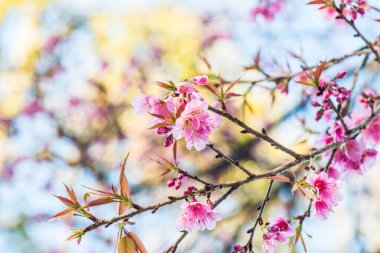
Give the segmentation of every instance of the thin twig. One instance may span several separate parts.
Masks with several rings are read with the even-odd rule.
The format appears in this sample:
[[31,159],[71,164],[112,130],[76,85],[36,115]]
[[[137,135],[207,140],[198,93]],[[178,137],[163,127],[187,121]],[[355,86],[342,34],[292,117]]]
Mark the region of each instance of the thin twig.
[[272,187],[274,181],[272,180],[271,180],[268,187],[267,191],[263,200],[260,206],[260,210],[258,215],[252,228],[247,231],[247,233],[250,233],[250,236],[248,241],[244,248],[247,250],[252,251],[252,242],[253,238],[256,228],[259,223],[262,223],[262,217],[265,207],[269,200],[269,197]]
[[216,148],[215,147],[213,144],[208,144],[207,147],[208,147],[214,151],[218,154],[218,156],[222,158],[229,163],[237,167],[244,172],[249,176],[253,176],[253,174],[247,169],[242,165],[240,163],[238,160],[234,160],[224,154],[223,152]]
[[295,158],[299,158],[303,156],[299,154],[298,154],[292,150],[284,146],[273,139],[266,134],[258,132],[247,125],[246,124],[235,117],[228,113],[215,108],[209,105],[208,109],[213,112],[229,120],[244,129],[241,133],[249,133],[261,139],[266,141],[276,148],[294,157]]
[[339,18],[344,20],[348,25],[352,27],[352,29],[356,32],[357,36],[361,38],[365,43],[368,47],[374,54],[377,62],[380,63],[380,56],[379,54],[372,44],[360,31],[355,24],[353,20],[349,20],[343,13],[342,7],[340,8],[337,7],[333,1],[333,4],[335,9],[339,14]]

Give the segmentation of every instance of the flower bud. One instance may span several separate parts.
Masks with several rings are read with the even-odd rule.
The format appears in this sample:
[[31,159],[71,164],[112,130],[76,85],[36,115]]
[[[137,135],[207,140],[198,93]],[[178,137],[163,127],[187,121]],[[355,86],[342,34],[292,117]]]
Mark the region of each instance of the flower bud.
[[176,181],[176,182],[174,186],[174,187],[177,191],[181,186],[181,181]]
[[174,186],[175,184],[175,179],[174,178],[170,178],[167,182],[167,185],[169,188]]
[[185,177],[184,176],[181,172],[179,175],[178,173],[177,179],[181,180]]
[[171,146],[173,143],[174,142],[173,137],[171,134],[170,136],[169,136],[165,139],[164,146],[167,147]]
[[331,93],[329,89],[325,89],[323,92],[323,98],[324,100],[328,100],[331,95]]
[[169,128],[165,127],[161,127],[157,129],[157,134],[161,135],[165,135],[169,130]]
[[191,192],[192,191],[196,189],[194,186],[189,186],[187,190]]
[[347,73],[348,72],[341,72],[337,73],[337,75],[333,78],[336,79],[341,79],[346,77]]

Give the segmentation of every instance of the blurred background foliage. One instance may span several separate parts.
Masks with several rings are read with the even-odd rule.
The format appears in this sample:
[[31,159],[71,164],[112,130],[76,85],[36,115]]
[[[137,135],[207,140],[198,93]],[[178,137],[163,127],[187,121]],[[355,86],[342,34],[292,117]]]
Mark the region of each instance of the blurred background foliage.
[[[86,191],[82,184],[96,189],[116,184],[119,165],[126,153],[131,152],[127,167],[127,176],[131,183],[134,200],[140,204],[154,203],[177,193],[165,187],[168,177],[159,177],[163,170],[150,159],[162,155],[169,158],[171,151],[163,147],[163,140],[147,129],[150,125],[147,117],[134,115],[130,100],[140,93],[159,94],[163,91],[154,85],[155,81],[179,81],[197,74],[206,74],[232,81],[244,73],[243,80],[253,80],[265,77],[259,70],[244,71],[260,48],[266,71],[274,75],[284,73],[286,64],[299,71],[301,63],[288,52],[300,53],[309,65],[350,52],[362,46],[360,40],[353,38],[350,30],[300,1],[287,0],[284,9],[272,23],[261,19],[254,22],[249,18],[249,11],[258,1],[182,1],[28,0],[0,0],[0,252],[11,253],[112,252],[117,230],[111,227],[86,235],[79,246],[65,239],[70,233],[69,227],[81,227],[89,223],[80,219],[67,218],[63,221],[45,222],[48,217],[62,209],[61,205],[51,194],[64,194],[63,181],[82,194]],[[345,202],[328,222],[311,221],[306,223],[306,229],[314,238],[306,239],[310,252],[375,252],[380,249],[380,235],[378,231],[380,206],[376,200],[380,193],[376,179],[380,174],[375,167],[364,178],[349,180]],[[305,153],[313,146],[313,131],[324,131],[323,123],[305,128],[302,122],[309,123],[313,110],[306,105],[307,97],[302,95],[303,88],[291,82],[288,95],[281,94],[274,83],[262,83],[251,88],[249,83],[236,86],[236,93],[246,94],[243,98],[236,98],[228,105],[231,111],[256,129],[266,128],[269,134],[297,152]],[[224,217],[212,233],[193,233],[185,241],[181,252],[227,252],[234,243],[246,240],[245,232],[252,222],[268,182],[259,181],[246,186],[219,207]],[[228,122],[223,122],[222,128],[212,135],[211,142],[255,172],[264,171],[290,160],[288,156],[249,136],[240,134],[240,129]],[[147,213],[133,219],[138,224],[130,228],[139,234],[147,246],[149,252],[160,252],[172,243],[177,234],[174,224],[180,213],[179,204],[161,209],[154,215]],[[214,181],[229,181],[243,177],[241,173],[215,157],[214,153],[208,150],[201,152],[189,151],[180,143],[180,167]],[[287,184],[278,184],[265,218],[281,215],[301,213],[306,204],[303,199],[293,198]],[[362,87],[368,85],[376,86],[378,79],[378,67],[370,64],[359,78]],[[377,36],[380,29],[373,26],[373,19],[358,20],[358,25],[370,36]],[[96,213],[101,217],[111,217],[117,214],[115,206],[97,208]],[[336,68],[341,71],[348,70],[351,76],[360,59],[353,59]],[[205,91],[205,95],[212,105],[214,99]],[[256,244],[261,245],[260,232]]]

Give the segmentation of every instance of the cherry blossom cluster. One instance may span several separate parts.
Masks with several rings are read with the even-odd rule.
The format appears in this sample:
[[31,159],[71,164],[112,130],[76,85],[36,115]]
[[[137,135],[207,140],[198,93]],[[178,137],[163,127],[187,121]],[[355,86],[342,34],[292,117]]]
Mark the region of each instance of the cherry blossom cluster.
[[177,221],[176,226],[177,230],[182,231],[186,231],[191,232],[194,228],[202,231],[205,229],[212,230],[216,227],[216,221],[220,221],[222,217],[220,213],[214,210],[211,203],[207,204],[204,204],[193,198],[187,203],[185,203],[181,206],[184,210],[181,216]]
[[339,85],[336,81],[344,78],[348,74],[345,72],[340,72],[331,80],[327,81],[321,78],[315,83],[316,87],[314,90],[314,94],[317,99],[311,102],[312,106],[319,108],[316,115],[315,120],[319,121],[323,116],[325,112],[331,110],[333,106],[333,98],[338,104],[342,104],[345,100],[346,102],[350,96],[350,90],[347,89]]
[[368,5],[365,0],[345,0],[346,5],[349,10],[349,15],[350,15],[352,20],[356,20],[358,15],[364,16],[365,12],[365,9],[368,8]]
[[267,252],[270,253],[274,252],[277,243],[281,242],[285,242],[287,241],[289,237],[293,236],[295,234],[295,230],[292,228],[287,220],[281,217],[279,217],[273,221],[268,225],[263,228],[267,231],[263,234],[263,238],[264,242],[262,248],[263,252]]
[[170,188],[174,186],[174,187],[176,190],[180,189],[181,185],[182,185],[182,181],[180,181],[184,179],[184,175],[180,173],[176,178],[170,178],[167,182],[167,186]]
[[196,89],[195,86],[201,86],[206,85],[208,81],[208,77],[204,75],[194,77],[186,81],[180,82],[176,84],[172,83],[159,83],[160,86],[166,89],[168,93],[166,97],[162,99],[151,95],[141,95],[135,98],[132,102],[136,113],[142,113],[147,112],[153,116],[153,125],[150,129],[156,129],[157,134],[165,137],[164,147],[168,147],[172,145],[174,140],[185,139],[188,149],[194,148],[199,151],[205,149],[209,137],[212,131],[218,128],[220,124],[220,117],[214,114],[208,112],[208,104]]
[[285,1],[281,0],[269,0],[271,1],[266,1],[260,4],[251,10],[250,13],[251,18],[256,21],[258,16],[262,16],[266,21],[273,21],[278,13],[280,12],[283,7]]

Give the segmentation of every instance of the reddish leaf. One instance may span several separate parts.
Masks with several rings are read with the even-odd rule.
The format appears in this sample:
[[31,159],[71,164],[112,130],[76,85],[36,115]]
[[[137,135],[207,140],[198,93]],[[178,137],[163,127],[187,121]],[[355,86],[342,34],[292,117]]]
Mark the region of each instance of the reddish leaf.
[[227,88],[225,92],[226,93],[227,93],[240,81],[241,77],[238,78],[231,83]]
[[243,95],[235,93],[229,92],[231,93],[226,94],[225,98],[227,99],[231,97],[236,97],[241,96]]
[[161,119],[165,119],[165,117],[159,114],[149,113],[148,111],[149,114],[153,116]]
[[[127,179],[125,175],[125,169],[127,160],[129,156],[129,153],[128,153],[124,160],[123,164],[122,165],[119,180],[120,193],[124,196],[127,196],[129,200],[130,198],[130,188]],[[119,215],[123,213],[127,208],[128,207],[124,204],[120,203],[119,206]]]
[[170,169],[166,169],[160,176],[163,176],[167,174],[171,171]]
[[103,198],[96,199],[89,202],[86,206],[87,207],[97,206],[107,204],[112,202],[113,200],[112,198],[108,197],[101,197]]
[[291,182],[290,178],[287,177],[282,175],[275,175],[277,176],[272,176],[266,178],[276,181],[285,182]]
[[72,188],[70,188],[65,184],[64,183],[67,192],[71,200],[76,203],[77,201],[78,203],[76,195]]
[[132,240],[129,236],[125,236],[121,238],[120,239],[118,245],[118,253],[136,253],[136,245],[133,239]]
[[207,84],[203,87],[205,87],[211,91],[213,93],[218,96],[218,92],[214,84]]
[[177,141],[175,141],[173,147],[173,154],[174,162],[177,163]]
[[132,238],[135,243],[137,248],[140,252],[141,253],[147,253],[147,251],[144,245],[140,239],[135,233],[131,232],[129,232],[129,236]]
[[165,122],[161,122],[163,123],[158,123],[148,128],[148,130],[153,129],[164,127],[170,126],[169,125],[169,124]]
[[69,209],[65,209],[65,210],[58,213],[51,217],[48,221],[51,221],[62,217],[66,215],[71,213],[73,211],[70,207]]
[[69,207],[72,207],[76,204],[74,203],[70,200],[64,197],[60,196],[52,195],[59,199],[62,203]]

